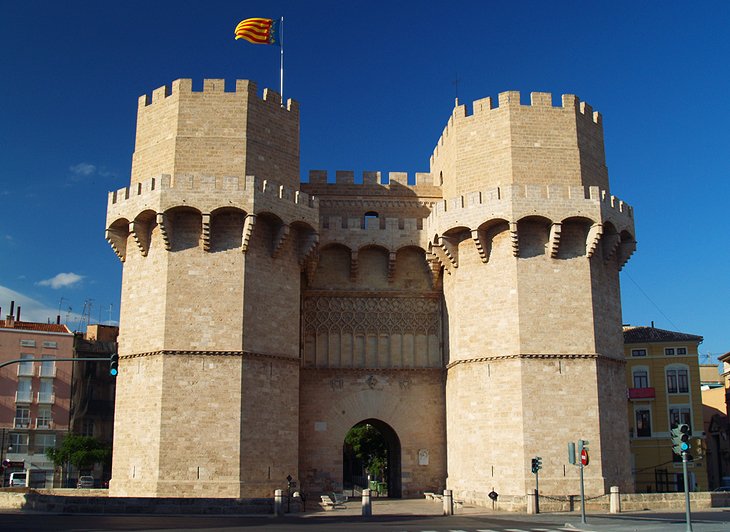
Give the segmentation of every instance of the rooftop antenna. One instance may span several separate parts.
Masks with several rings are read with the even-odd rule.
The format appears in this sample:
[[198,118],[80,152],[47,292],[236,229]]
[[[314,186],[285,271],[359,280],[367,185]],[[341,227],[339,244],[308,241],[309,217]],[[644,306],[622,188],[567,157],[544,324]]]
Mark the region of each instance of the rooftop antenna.
[[91,299],[86,299],[84,302],[84,306],[82,310],[81,316],[77,322],[76,331],[80,331],[83,326],[90,324],[90,319],[93,300]]

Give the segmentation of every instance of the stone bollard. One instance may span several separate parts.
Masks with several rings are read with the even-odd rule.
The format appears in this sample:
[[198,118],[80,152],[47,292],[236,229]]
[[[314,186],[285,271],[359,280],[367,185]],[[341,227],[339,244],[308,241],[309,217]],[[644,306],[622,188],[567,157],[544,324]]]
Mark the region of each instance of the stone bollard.
[[452,494],[452,490],[444,490],[443,495],[443,516],[449,516],[454,514],[453,498]]
[[283,497],[283,489],[275,489],[274,512],[275,516],[281,516],[284,514]]
[[610,513],[621,513],[620,491],[618,486],[612,486],[610,489]]
[[371,502],[370,489],[363,489],[362,494],[362,517],[370,517],[372,514],[372,507]]
[[539,503],[538,499],[537,490],[531,489],[526,493],[527,499],[527,514],[535,514],[539,513],[539,509],[538,505]]

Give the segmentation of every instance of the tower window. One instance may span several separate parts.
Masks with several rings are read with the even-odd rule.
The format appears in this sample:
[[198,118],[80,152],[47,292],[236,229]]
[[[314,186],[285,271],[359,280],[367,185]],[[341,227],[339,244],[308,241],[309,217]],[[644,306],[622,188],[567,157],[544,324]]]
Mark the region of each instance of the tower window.
[[368,211],[370,212],[365,213],[364,217],[363,226],[366,229],[370,227],[379,227],[379,217],[378,213],[373,211]]

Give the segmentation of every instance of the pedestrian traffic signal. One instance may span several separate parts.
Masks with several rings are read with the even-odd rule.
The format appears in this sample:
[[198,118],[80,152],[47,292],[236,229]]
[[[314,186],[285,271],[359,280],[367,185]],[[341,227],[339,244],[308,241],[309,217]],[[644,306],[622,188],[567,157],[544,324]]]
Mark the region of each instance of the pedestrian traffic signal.
[[531,459],[531,467],[532,473],[536,474],[542,467],[541,462],[541,457],[536,457]]
[[113,353],[110,357],[109,375],[113,376],[117,376],[118,374],[118,364],[119,356],[117,353]]
[[580,453],[584,450],[582,449],[588,450],[589,446],[589,441],[580,439],[578,442],[578,452]]
[[679,455],[689,450],[690,446],[689,439],[690,441],[690,429],[688,424],[681,424],[676,427],[671,429],[672,438],[673,452]]

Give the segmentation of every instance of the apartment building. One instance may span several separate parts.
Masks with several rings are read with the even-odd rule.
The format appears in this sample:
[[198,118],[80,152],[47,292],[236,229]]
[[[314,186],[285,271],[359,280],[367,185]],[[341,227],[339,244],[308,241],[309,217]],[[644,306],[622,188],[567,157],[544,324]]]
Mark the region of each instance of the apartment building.
[[63,358],[71,358],[73,354],[74,335],[66,326],[58,323],[38,323],[21,321],[20,306],[14,316],[14,303],[11,303],[10,312],[4,320],[0,320],[0,364],[15,360],[20,361],[0,368],[0,457],[8,467],[3,467],[3,484],[7,483],[7,478],[12,471],[31,470],[32,487],[53,486],[54,478],[54,466],[45,453],[47,449],[53,448],[68,430],[72,374],[72,362],[57,361]]
[[636,492],[662,492],[683,491],[684,478],[681,458],[672,452],[671,429],[681,424],[688,424],[692,431],[693,445],[692,454],[694,458],[688,465],[689,484],[695,492],[709,489],[705,459],[697,450],[697,438],[704,440],[704,428],[700,373],[698,358],[698,346],[704,339],[700,336],[655,328],[652,323],[651,327],[624,327],[624,347],[627,364],[628,409],[631,462]]

